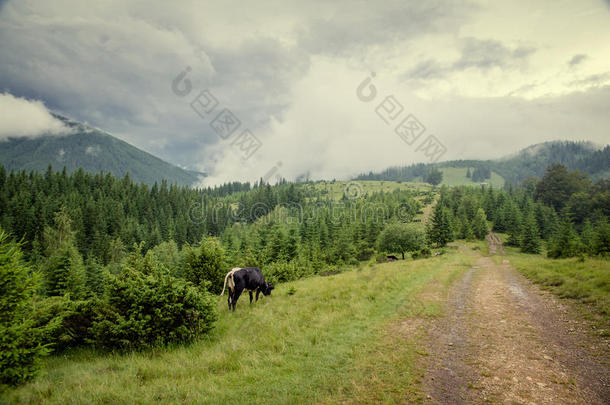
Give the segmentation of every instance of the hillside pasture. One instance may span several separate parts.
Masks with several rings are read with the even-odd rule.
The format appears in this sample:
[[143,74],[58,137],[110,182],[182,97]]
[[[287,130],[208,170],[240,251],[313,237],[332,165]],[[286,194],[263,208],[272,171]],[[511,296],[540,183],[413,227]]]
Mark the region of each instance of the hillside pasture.
[[417,383],[421,376],[415,365],[421,331],[415,327],[410,333],[395,333],[397,323],[433,318],[441,315],[441,303],[433,298],[441,295],[455,276],[470,265],[469,259],[454,251],[431,259],[370,265],[328,277],[318,276],[281,285],[269,296],[250,306],[247,299],[240,300],[235,313],[228,313],[225,296],[218,299],[220,318],[212,335],[190,345],[123,354],[80,350],[50,357],[45,362],[43,374],[30,383],[5,393],[4,401],[10,403],[39,403],[62,404],[91,403],[264,403],[273,404],[321,402],[326,403],[352,402],[357,398],[366,402],[399,402],[406,397],[416,400],[421,398]]

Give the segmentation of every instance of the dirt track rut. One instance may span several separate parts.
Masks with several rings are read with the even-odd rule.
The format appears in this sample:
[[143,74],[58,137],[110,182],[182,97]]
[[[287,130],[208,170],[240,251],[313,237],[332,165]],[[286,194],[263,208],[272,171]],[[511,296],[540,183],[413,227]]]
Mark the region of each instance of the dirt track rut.
[[610,404],[609,357],[608,341],[588,335],[585,326],[577,320],[567,306],[549,294],[543,293],[523,277],[506,261],[500,265],[494,263],[490,258],[463,247],[463,253],[474,256],[477,264],[466,271],[447,297],[448,312],[446,316],[436,321],[429,330],[428,366],[424,378],[424,403],[447,404],[470,404],[487,403],[512,404]]

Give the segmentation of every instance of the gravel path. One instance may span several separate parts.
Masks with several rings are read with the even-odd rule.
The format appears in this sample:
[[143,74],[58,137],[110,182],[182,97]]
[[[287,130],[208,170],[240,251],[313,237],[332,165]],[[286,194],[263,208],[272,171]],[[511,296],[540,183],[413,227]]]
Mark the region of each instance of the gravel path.
[[462,253],[473,256],[477,264],[465,272],[462,278],[452,289],[446,299],[447,315],[433,323],[429,330],[428,364],[423,383],[426,403],[445,404],[473,404],[486,403],[509,404],[610,404],[609,341],[588,335],[586,324],[576,318],[571,308],[550,294],[541,291],[522,276],[505,260],[499,265],[477,252],[462,247]]

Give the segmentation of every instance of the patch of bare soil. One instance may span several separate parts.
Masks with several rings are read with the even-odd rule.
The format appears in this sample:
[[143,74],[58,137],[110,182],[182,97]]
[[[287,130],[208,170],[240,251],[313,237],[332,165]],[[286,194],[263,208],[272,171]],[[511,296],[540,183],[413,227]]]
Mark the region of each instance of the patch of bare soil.
[[610,404],[610,369],[608,362],[610,352],[608,342],[587,333],[587,325],[579,321],[568,306],[549,294],[543,293],[518,273],[506,260],[500,266],[476,252],[464,250],[465,254],[477,255],[477,264],[465,273],[461,281],[454,286],[447,300],[448,314],[434,323],[429,332],[429,358],[424,380],[424,393],[427,403],[450,404],[475,403],[527,404]]

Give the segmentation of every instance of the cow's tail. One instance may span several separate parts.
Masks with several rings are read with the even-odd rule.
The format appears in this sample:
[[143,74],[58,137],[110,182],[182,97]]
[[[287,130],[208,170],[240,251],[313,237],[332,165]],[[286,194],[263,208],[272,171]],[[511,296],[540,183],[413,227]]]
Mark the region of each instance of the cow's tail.
[[233,276],[236,270],[240,269],[239,268],[235,268],[226,274],[224,281],[223,289],[220,295],[221,296],[223,295],[227,284],[227,279],[228,281],[229,288],[230,290],[234,289],[235,285],[234,281]]
[[232,272],[228,272],[225,277],[224,282],[223,289],[220,295],[220,296],[224,295],[225,287],[226,289],[227,279],[231,276],[232,279]]

